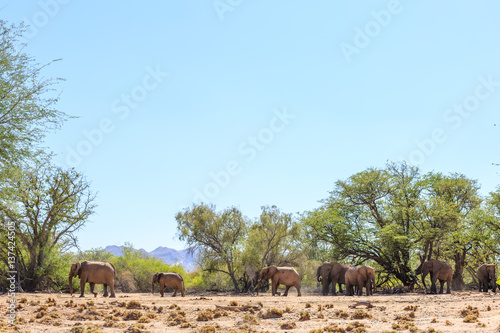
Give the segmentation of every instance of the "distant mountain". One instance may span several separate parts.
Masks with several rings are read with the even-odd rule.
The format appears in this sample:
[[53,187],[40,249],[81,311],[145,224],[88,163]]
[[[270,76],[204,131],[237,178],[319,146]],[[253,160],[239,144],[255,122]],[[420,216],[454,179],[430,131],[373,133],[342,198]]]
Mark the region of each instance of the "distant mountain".
[[[192,255],[188,252],[191,249],[177,250],[161,246],[150,252],[143,249],[138,249],[143,253],[158,258],[162,260],[166,263],[170,265],[174,265],[178,264],[183,266],[186,271],[192,271],[196,269],[196,265],[195,261],[196,253]],[[110,245],[105,247],[105,251],[109,252],[116,256],[121,256],[122,252],[123,246]]]

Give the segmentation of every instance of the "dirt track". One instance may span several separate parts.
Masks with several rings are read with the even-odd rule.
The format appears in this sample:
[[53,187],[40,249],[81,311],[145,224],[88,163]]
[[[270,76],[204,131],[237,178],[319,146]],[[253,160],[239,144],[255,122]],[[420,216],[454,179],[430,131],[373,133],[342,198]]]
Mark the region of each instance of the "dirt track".
[[[87,295],[81,299],[78,295],[41,293],[31,294],[18,294],[16,298],[18,305],[17,315],[20,321],[18,327],[20,332],[100,332],[133,332],[130,327],[137,327],[136,332],[226,332],[308,332],[328,328],[332,332],[365,332],[374,332],[393,331],[393,327],[408,332],[499,332],[500,322],[500,294],[472,292],[455,292],[451,295],[427,295],[415,293],[355,297],[307,295],[298,298],[292,289],[288,297],[273,297],[268,294],[256,296],[207,293],[189,294],[185,298],[144,294],[126,294],[118,293],[115,299],[104,298],[100,295],[96,298]],[[0,296],[0,311],[3,315],[0,333],[7,327],[7,296]],[[258,310],[236,311],[228,309],[216,310],[216,305],[239,307],[246,305],[257,306]],[[349,307],[359,302],[369,302],[374,307],[370,308],[363,304],[356,309]],[[468,306],[470,323],[464,322],[465,311]],[[264,319],[268,314],[274,312],[277,317],[282,312],[281,317]]]

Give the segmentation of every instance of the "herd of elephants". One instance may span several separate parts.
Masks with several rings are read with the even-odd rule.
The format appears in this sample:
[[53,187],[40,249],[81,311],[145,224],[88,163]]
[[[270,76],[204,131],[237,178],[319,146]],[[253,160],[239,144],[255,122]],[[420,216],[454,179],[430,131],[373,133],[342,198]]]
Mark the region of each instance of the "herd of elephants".
[[[345,285],[346,296],[352,296],[356,293],[361,296],[365,287],[366,295],[372,295],[375,281],[375,270],[368,265],[356,266],[334,262],[324,262],[317,270],[317,281],[322,283],[322,295],[328,295],[332,284],[332,293],[336,296],[336,284],[342,293],[341,284]],[[95,284],[104,284],[104,297],[115,297],[114,283],[116,274],[115,268],[110,262],[84,261],[84,262],[72,264],[69,275],[69,283],[70,293],[73,294],[72,281],[73,277],[79,277],[80,283],[81,297],[84,297],[85,284],[89,283],[91,293],[97,296],[94,290]],[[296,288],[298,296],[301,296],[301,285],[299,275],[294,267],[282,267],[270,266],[261,270],[256,288],[258,293],[261,282],[271,279],[272,295],[276,296],[279,285],[284,285],[286,288],[283,296],[287,296],[289,290],[292,286]],[[447,293],[449,293],[453,275],[453,268],[448,264],[438,260],[430,260],[425,262],[416,270],[416,275],[421,274],[424,287],[427,293],[427,288],[425,284],[425,278],[429,273],[431,280],[430,293],[437,293],[436,282],[440,281],[440,293],[443,293],[444,284],[447,283]],[[181,295],[185,296],[184,280],[180,274],[173,272],[167,273],[155,273],[152,277],[152,293],[154,293],[155,284],[158,282],[162,298],[166,288],[174,288],[174,298],[179,290]],[[496,277],[494,264],[483,264],[477,270],[477,276],[479,283],[479,291],[487,292],[490,288],[496,293]],[[108,285],[110,290],[108,295]]]

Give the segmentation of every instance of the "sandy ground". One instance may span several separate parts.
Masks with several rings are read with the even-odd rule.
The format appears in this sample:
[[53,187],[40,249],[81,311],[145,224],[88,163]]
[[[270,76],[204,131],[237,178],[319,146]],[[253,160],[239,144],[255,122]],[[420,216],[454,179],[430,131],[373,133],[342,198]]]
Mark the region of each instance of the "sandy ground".
[[[18,304],[16,330],[20,332],[229,332],[387,332],[396,330],[410,332],[500,332],[500,294],[475,292],[455,292],[450,295],[425,295],[421,293],[410,293],[394,295],[377,294],[370,297],[322,296],[312,293],[297,298],[295,290],[291,290],[288,297],[279,296],[273,297],[268,293],[257,296],[208,293],[188,294],[184,297],[171,297],[171,293],[162,298],[158,293],[154,295],[142,293],[129,294],[117,293],[116,299],[104,298],[101,293],[95,298],[88,293],[84,299],[75,295],[51,293],[16,294]],[[7,323],[7,309],[9,298],[3,294],[0,298],[0,332],[13,330]],[[368,308],[368,304],[360,304],[355,308],[351,307],[360,302],[369,302],[373,307]],[[225,309],[216,309],[216,305],[234,307]],[[245,305],[251,305],[250,309],[244,309]],[[274,314],[276,318],[265,318]],[[465,318],[471,322],[464,322]]]

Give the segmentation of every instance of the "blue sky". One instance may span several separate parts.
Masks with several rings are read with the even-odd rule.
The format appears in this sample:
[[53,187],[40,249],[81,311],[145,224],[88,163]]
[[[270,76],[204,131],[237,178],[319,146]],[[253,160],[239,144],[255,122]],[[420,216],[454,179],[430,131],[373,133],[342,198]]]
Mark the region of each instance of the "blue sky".
[[61,130],[47,137],[46,145],[57,154],[56,163],[83,171],[97,193],[97,212],[78,236],[82,250],[127,242],[150,251],[159,246],[182,249],[185,245],[176,238],[175,213],[199,200],[210,201],[220,210],[234,205],[251,219],[258,217],[262,205],[275,205],[287,213],[301,212],[319,207],[318,201],[327,197],[335,182],[370,167],[384,167],[386,162],[405,160],[420,167],[423,172],[459,172],[480,182],[484,195],[498,187],[500,168],[491,164],[500,161],[499,136],[500,83],[499,2],[371,1],[259,1],[229,0],[122,2],[43,0],[30,2],[0,1],[2,19],[15,23],[24,21],[32,26],[27,32],[27,52],[41,63],[63,58],[45,70],[47,77],[65,77],[58,109],[79,118],[68,121]]

